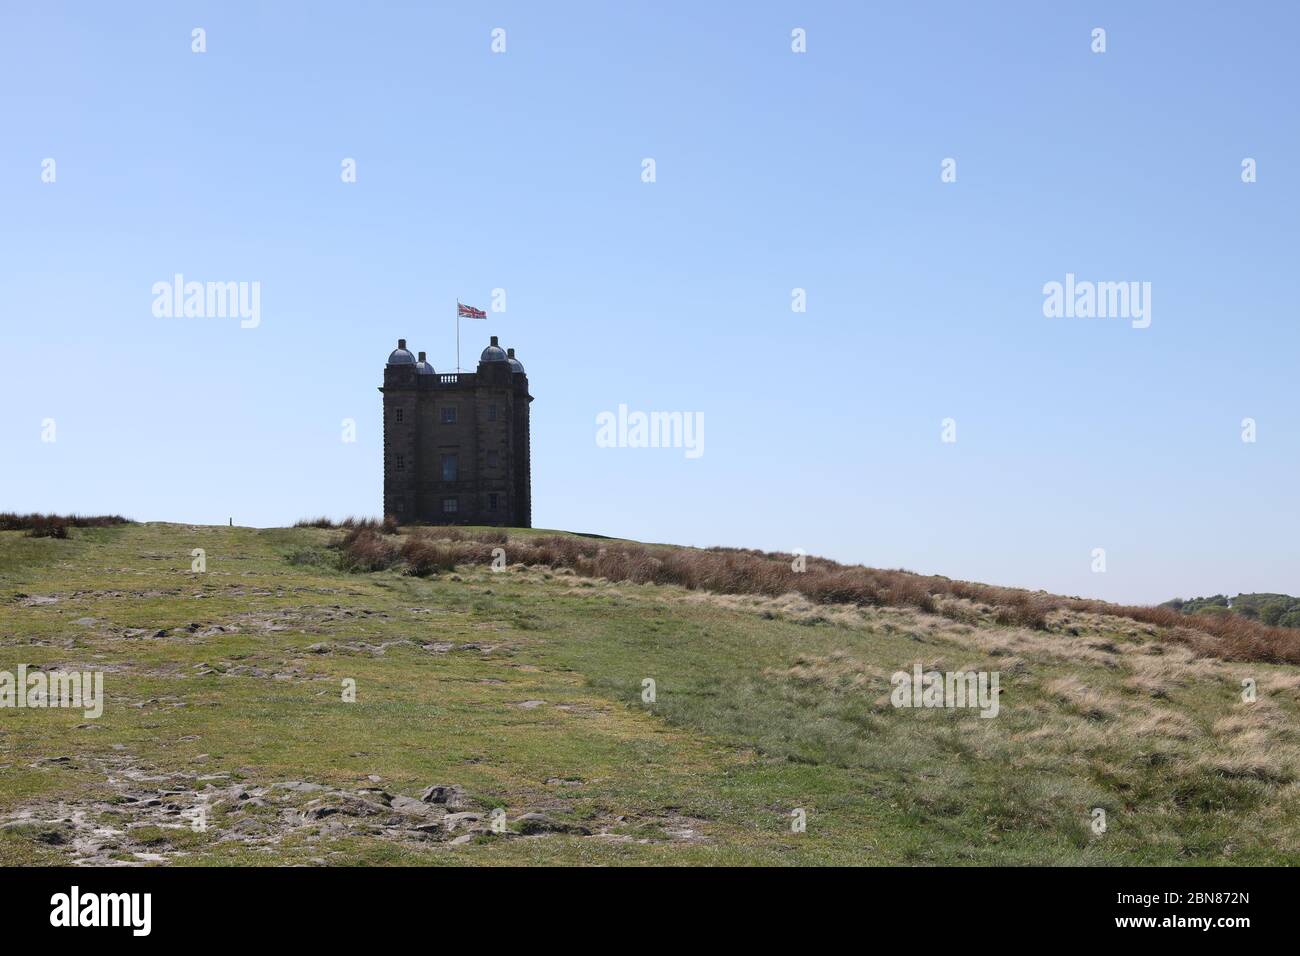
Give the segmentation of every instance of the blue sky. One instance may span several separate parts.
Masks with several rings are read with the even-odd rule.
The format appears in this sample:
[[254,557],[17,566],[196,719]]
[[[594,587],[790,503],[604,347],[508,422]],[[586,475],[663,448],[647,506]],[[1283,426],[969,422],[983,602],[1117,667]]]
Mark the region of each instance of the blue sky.
[[[273,526],[314,514],[377,514],[381,505],[380,385],[383,362],[399,335],[444,370],[455,366],[455,299],[487,308],[493,288],[506,289],[506,312],[461,325],[467,366],[493,333],[518,350],[532,381],[534,524],[686,544],[806,550],[842,560],[1133,602],[1252,589],[1299,593],[1296,240],[1300,171],[1296,6],[1189,3],[817,3],[310,4],[306,3],[7,4],[0,23],[0,291],[4,294],[0,509],[125,513],[138,519]],[[1151,324],[1043,317],[1043,284],[1065,278],[1151,282]],[[178,273],[195,280],[261,282],[261,322],[153,316],[151,286]],[[596,447],[596,415],[619,407],[704,414],[706,452]],[[207,53],[191,53],[192,28],[206,29]],[[791,289],[807,289],[807,312],[791,311]],[[1107,30],[1105,54],[1090,51],[1092,28]],[[1241,182],[1243,158],[1257,160],[1258,182]],[[793,28],[807,30],[807,53],[791,52]],[[357,420],[357,442],[340,441],[342,419]],[[956,419],[957,442],[940,441],[942,419]],[[1240,440],[1244,417],[1257,420],[1257,442]],[[946,157],[957,160],[957,182],[939,181]],[[357,183],[340,181],[347,157],[357,160]],[[1091,571],[1095,547],[1106,549],[1106,573]],[[656,182],[642,182],[642,159],[656,160]],[[506,30],[506,52],[489,49],[496,27]],[[44,159],[56,160],[56,182],[41,182]]]

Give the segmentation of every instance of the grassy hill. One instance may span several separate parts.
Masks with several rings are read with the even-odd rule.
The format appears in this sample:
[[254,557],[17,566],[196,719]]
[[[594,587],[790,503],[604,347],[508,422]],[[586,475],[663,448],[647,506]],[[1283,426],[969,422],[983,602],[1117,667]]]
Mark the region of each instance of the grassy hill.
[[[539,532],[475,532],[452,536],[354,534],[382,552],[371,571],[341,569],[338,530],[137,525],[71,528],[65,540],[0,530],[0,669],[102,670],[107,702],[99,720],[70,709],[0,709],[0,864],[104,863],[267,864],[520,864],[1296,863],[1300,856],[1300,670],[1273,633],[1196,630],[1202,616],[1159,615],[929,578],[810,562],[808,578],[788,578],[784,558],[657,547],[621,551],[621,543]],[[917,664],[936,670],[998,671],[1001,691],[999,716],[985,720],[975,710],[894,708],[889,675]],[[191,571],[194,548],[206,551],[206,572]],[[505,571],[488,567],[494,547],[504,548]],[[1105,833],[1092,832],[1095,807],[1106,811]],[[1242,680],[1256,682],[1258,699],[1242,701]],[[806,814],[806,832],[791,832],[794,810]],[[200,833],[188,821],[199,807],[207,817]],[[345,681],[355,681],[355,703],[342,700]],[[505,832],[494,832],[492,813],[504,810]],[[644,680],[654,680],[655,701],[643,701]]]

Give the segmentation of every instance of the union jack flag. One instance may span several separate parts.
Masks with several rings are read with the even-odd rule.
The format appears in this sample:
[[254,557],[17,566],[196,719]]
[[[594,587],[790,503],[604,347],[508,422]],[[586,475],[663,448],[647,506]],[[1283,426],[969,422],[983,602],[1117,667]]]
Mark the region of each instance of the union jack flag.
[[458,317],[474,319],[486,319],[486,312],[477,308],[459,303],[458,300]]

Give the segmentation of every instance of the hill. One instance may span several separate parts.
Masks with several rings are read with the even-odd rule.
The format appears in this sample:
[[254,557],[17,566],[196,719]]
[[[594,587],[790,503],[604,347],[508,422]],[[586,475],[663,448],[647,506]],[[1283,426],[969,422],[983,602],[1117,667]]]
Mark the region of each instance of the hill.
[[[134,524],[69,528],[65,539],[0,530],[0,671],[102,671],[105,702],[101,718],[70,709],[0,709],[0,863],[374,864],[619,863],[678,864],[1064,864],[1295,863],[1300,829],[1300,673],[1290,631],[1151,608],[1130,608],[807,559],[807,571],[793,572],[793,556],[652,546],[548,532],[471,529],[385,535],[374,528],[324,528],[271,529]],[[997,716],[972,708],[895,707],[893,674],[926,671],[999,674]],[[1243,680],[1258,689],[1254,702],[1243,701]]]

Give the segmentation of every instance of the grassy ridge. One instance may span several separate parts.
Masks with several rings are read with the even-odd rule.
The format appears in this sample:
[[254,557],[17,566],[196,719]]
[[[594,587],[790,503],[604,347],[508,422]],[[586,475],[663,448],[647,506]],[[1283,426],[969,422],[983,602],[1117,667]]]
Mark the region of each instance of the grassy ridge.
[[[1065,607],[1051,609],[1040,628],[1007,624],[994,607],[950,595],[941,607],[824,605],[802,594],[717,594],[666,584],[620,582],[515,561],[548,535],[511,532],[506,572],[468,563],[421,578],[391,570],[350,574],[338,570],[328,529],[267,530],[151,524],[73,531],[66,542],[0,532],[0,667],[102,668],[109,702],[99,721],[65,710],[0,710],[0,862],[389,863],[1229,863],[1296,862],[1300,748],[1296,732],[1300,678],[1293,666],[1208,659],[1155,624]],[[970,711],[893,709],[888,675],[918,661],[929,668],[999,670],[1002,711],[989,721]],[[437,783],[463,791],[462,806],[437,807],[434,827],[392,809]],[[210,826],[193,833],[183,815],[202,805]],[[206,549],[206,573],[191,572],[191,549]],[[1258,683],[1258,701],[1241,702],[1242,679]],[[505,810],[506,834],[485,826],[495,809]],[[793,809],[806,810],[807,832],[790,832]],[[1096,807],[1107,811],[1105,834],[1089,829]],[[343,680],[356,681],[356,704],[340,700]],[[482,817],[453,831],[454,811]],[[644,679],[655,680],[656,701],[642,701]]]
[[[892,570],[847,566],[822,558],[730,548],[695,549],[621,541],[584,540],[576,535],[515,536],[510,553],[516,562],[572,569],[585,576],[642,584],[668,584],[725,594],[779,595],[796,592],[820,604],[849,604],[860,607],[906,607],[963,620],[971,601],[993,612],[996,623],[1046,629],[1050,613],[1063,610],[1104,614],[1163,627],[1169,638],[1226,659],[1300,664],[1300,633],[1243,617],[1184,617],[1171,607],[1128,606]],[[342,569],[358,571],[382,570],[400,565],[409,573],[421,575],[463,564],[489,564],[508,536],[496,529],[418,528],[399,538],[396,524],[359,523],[349,518],[346,534],[334,542]]]

